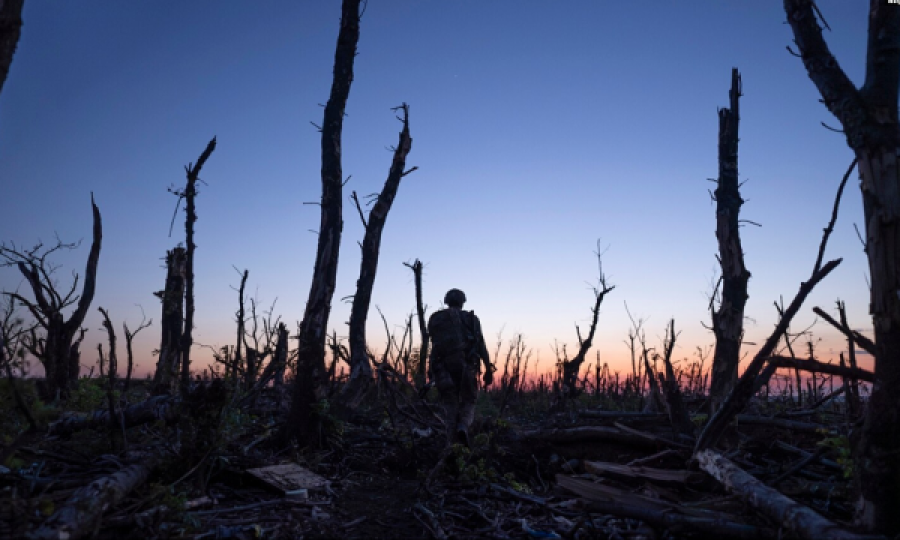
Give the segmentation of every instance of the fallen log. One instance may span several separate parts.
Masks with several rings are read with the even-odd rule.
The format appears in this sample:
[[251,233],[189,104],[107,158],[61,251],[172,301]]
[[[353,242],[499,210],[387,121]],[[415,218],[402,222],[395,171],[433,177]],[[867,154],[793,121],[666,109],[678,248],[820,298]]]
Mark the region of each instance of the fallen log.
[[671,470],[640,466],[632,466],[614,463],[590,461],[585,460],[583,465],[586,472],[601,475],[612,475],[622,477],[635,478],[664,483],[687,484],[695,484],[703,481],[704,476],[700,473],[684,470]]
[[707,449],[694,454],[701,468],[719,481],[729,492],[739,495],[741,499],[790,531],[798,537],[809,540],[818,540],[824,538],[836,540],[865,540],[886,539],[882,536],[857,533],[846,529],[820,515],[813,510],[793,500],[774,489],[767,486],[715,451]]
[[737,517],[722,513],[693,508],[681,507],[671,503],[627,492],[613,487],[563,475],[557,475],[557,485],[578,495],[588,511],[642,520],[660,526],[670,528],[678,528],[682,527],[702,533],[707,536],[718,538],[722,537],[744,539],[777,538],[776,533],[770,529],[740,523]]
[[622,430],[617,427],[597,426],[583,426],[579,427],[567,428],[540,429],[521,432],[522,439],[542,440],[553,443],[612,442],[636,446],[651,447],[659,446],[663,440],[647,433],[640,435]]
[[593,410],[578,411],[578,416],[586,418],[609,419],[662,419],[667,418],[667,413],[658,413],[634,411],[615,411]]
[[146,481],[156,464],[156,458],[150,457],[143,462],[128,466],[115,473],[98,479],[73,493],[65,503],[35,530],[25,536],[29,540],[76,540],[90,535],[95,531],[102,515],[106,510],[120,501],[132,490]]
[[738,423],[749,424],[774,426],[797,431],[812,433],[821,433],[823,430],[827,432],[833,431],[828,426],[816,423],[804,422],[782,418],[764,416],[748,414],[737,414]]
[[[122,411],[124,426],[128,428],[160,420],[170,421],[175,419],[177,415],[177,404],[179,400],[173,396],[160,395],[152,397],[142,402],[129,406]],[[50,425],[48,432],[52,435],[66,436],[78,431],[93,428],[107,428],[110,424],[110,410],[106,408],[87,414],[75,414],[67,415]]]

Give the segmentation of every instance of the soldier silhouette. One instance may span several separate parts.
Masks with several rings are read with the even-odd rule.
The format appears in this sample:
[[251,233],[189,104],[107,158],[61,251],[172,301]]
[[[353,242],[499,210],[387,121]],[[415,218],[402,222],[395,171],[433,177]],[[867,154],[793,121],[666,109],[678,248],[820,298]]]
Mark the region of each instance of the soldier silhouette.
[[475,405],[478,389],[477,377],[480,370],[480,360],[485,364],[484,385],[491,385],[493,368],[491,364],[478,317],[472,312],[461,309],[467,298],[461,290],[450,289],[443,298],[447,308],[433,313],[428,322],[428,330],[432,343],[430,358],[430,377],[437,387],[444,407],[448,441],[469,444],[468,430],[474,418]]

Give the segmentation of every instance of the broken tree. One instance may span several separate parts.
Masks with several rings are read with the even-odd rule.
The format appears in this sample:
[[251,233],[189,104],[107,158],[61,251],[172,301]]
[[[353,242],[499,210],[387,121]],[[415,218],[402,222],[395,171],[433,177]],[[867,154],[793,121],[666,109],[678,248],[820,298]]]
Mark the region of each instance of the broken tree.
[[741,77],[736,67],[732,72],[732,81],[729,93],[730,107],[719,109],[719,140],[718,153],[719,171],[716,189],[713,196],[716,203],[716,235],[719,247],[718,259],[721,266],[722,297],[718,310],[712,313],[712,327],[716,340],[710,388],[710,410],[714,412],[737,381],[740,350],[743,333],[744,310],[748,296],[747,287],[750,274],[745,267],[739,229],[739,213],[744,200],[740,197],[738,173],[738,155],[739,99],[741,95]]
[[[66,397],[71,385],[78,379],[80,364],[79,339],[75,339],[94,296],[97,270],[102,240],[102,224],[100,212],[91,195],[93,219],[93,237],[85,271],[81,296],[74,294],[78,284],[77,274],[72,286],[64,295],[60,293],[52,276],[53,269],[45,257],[60,249],[74,248],[76,244],[64,244],[60,242],[46,250],[41,244],[30,250],[24,251],[16,249],[14,245],[0,247],[0,257],[5,261],[4,265],[16,265],[31,287],[34,297],[33,302],[16,293],[6,293],[28,308],[40,328],[44,329],[44,336],[38,337],[34,331],[30,333],[31,340],[25,343],[29,350],[42,364],[45,370],[46,389],[45,397],[52,399],[59,395]],[[66,321],[63,313],[64,309],[77,303],[76,308]]]
[[8,75],[11,63],[17,47],[21,32],[22,23],[22,11],[24,4],[24,0],[6,0],[0,3],[0,91],[2,91],[3,86]]
[[341,139],[344,113],[353,77],[353,67],[359,35],[360,0],[343,0],[339,35],[336,48],[331,93],[325,108],[321,141],[322,162],[321,167],[322,196],[320,205],[321,215],[316,256],[312,281],[303,318],[299,330],[299,343],[291,409],[282,434],[283,439],[294,439],[307,443],[315,431],[312,414],[325,373],[324,359],[328,320],[335,288],[342,228],[342,190]]
[[349,380],[342,393],[342,401],[352,408],[358,404],[372,378],[372,371],[367,352],[365,326],[372,295],[377,268],[382,232],[402,178],[416,169],[416,166],[405,172],[406,159],[411,149],[412,141],[410,135],[408,119],[408,107],[405,103],[394,109],[402,111],[401,121],[403,126],[399,136],[399,141],[394,150],[393,161],[384,186],[366,220],[354,191],[353,197],[359,211],[365,230],[362,246],[362,256],[356,294],[354,294],[349,323],[350,364],[351,370]]
[[180,341],[183,329],[184,286],[185,278],[185,249],[179,246],[167,252],[166,257],[167,276],[164,290],[154,294],[162,300],[161,335],[161,342],[159,350],[157,366],[154,377],[154,393],[170,393],[174,391],[180,355]]
[[900,460],[896,457],[900,444],[900,294],[900,181],[900,123],[898,119],[898,87],[900,83],[900,9],[888,0],[870,0],[865,82],[858,89],[840,67],[824,39],[816,17],[817,9],[812,0],[784,0],[784,7],[799,53],[809,76],[821,94],[823,103],[840,121],[848,143],[858,161],[865,222],[866,248],[871,282],[870,305],[875,337],[875,382],[854,458],[855,468],[861,490],[857,518],[861,526],[894,536],[900,532]]

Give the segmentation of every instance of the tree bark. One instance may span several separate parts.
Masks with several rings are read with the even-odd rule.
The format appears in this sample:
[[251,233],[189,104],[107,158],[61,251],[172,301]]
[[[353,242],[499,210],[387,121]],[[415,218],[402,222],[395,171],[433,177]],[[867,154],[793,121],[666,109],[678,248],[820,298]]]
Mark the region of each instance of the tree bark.
[[185,222],[186,240],[185,263],[185,308],[184,331],[180,339],[181,357],[181,381],[182,391],[186,392],[190,381],[190,353],[193,342],[192,336],[194,313],[194,252],[196,248],[194,241],[194,224],[197,220],[195,204],[195,198],[197,194],[196,184],[199,177],[199,172],[215,148],[217,139],[213,137],[197,161],[196,165],[190,164],[185,168],[187,176],[186,188],[183,193],[186,203],[186,217]]
[[324,356],[328,322],[336,281],[342,226],[342,189],[341,140],[344,112],[353,78],[353,68],[359,36],[360,0],[343,0],[340,28],[336,49],[331,93],[325,108],[321,142],[322,163],[321,168],[322,196],[320,205],[321,215],[316,258],[311,286],[299,332],[298,360],[294,381],[292,406],[281,437],[286,440],[298,440],[302,444],[310,443],[316,427],[312,417],[314,403],[319,397],[325,373]]
[[24,4],[24,0],[2,0],[0,3],[0,92],[1,92],[8,74],[13,57],[15,53],[20,36],[22,24],[22,12]]
[[710,389],[710,411],[715,412],[737,381],[743,326],[744,310],[748,296],[747,289],[750,274],[745,266],[739,230],[739,213],[744,200],[740,197],[738,170],[738,155],[739,99],[741,95],[741,78],[737,69],[733,69],[730,93],[730,108],[719,109],[719,140],[718,155],[719,167],[718,186],[715,191],[717,228],[716,233],[719,249],[719,259],[722,271],[722,299],[718,310],[712,316],[713,330],[716,340]]
[[184,323],[183,318],[185,275],[185,248],[177,247],[167,252],[166,259],[167,273],[164,291],[155,294],[162,299],[161,338],[157,367],[154,377],[154,393],[174,393],[180,356],[180,344]]
[[368,221],[364,220],[365,232],[362,248],[362,257],[356,293],[353,298],[349,324],[350,365],[351,370],[348,382],[342,393],[342,402],[351,408],[355,408],[362,398],[372,379],[372,371],[367,352],[365,327],[373,290],[377,269],[381,239],[386,220],[399,187],[401,179],[415,168],[405,172],[406,159],[411,149],[412,141],[410,134],[408,119],[408,107],[405,103],[396,109],[402,111],[402,129],[399,135],[399,142],[394,151],[393,160],[387,179],[368,217]]
[[858,159],[866,229],[866,251],[871,279],[870,308],[875,334],[875,381],[854,458],[861,494],[857,506],[857,520],[863,527],[893,536],[900,533],[900,462],[896,453],[900,445],[900,174],[897,169],[900,150],[900,123],[898,119],[898,88],[900,84],[900,9],[886,0],[870,0],[865,83],[858,90],[839,66],[823,38],[812,0],[784,0],[784,8],[807,73],[819,91],[826,106],[841,122],[848,144]]

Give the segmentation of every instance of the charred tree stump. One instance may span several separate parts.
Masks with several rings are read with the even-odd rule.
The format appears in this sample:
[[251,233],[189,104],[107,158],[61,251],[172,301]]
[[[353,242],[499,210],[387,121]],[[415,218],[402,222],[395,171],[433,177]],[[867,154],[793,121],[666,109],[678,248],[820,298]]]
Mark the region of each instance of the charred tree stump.
[[679,386],[671,360],[676,337],[674,329],[674,319],[672,319],[667,330],[667,341],[663,357],[666,373],[662,387],[667,406],[670,421],[676,440],[681,436],[685,436],[690,439],[694,439],[694,425],[684,404]]
[[410,134],[408,119],[408,105],[404,104],[392,110],[402,111],[402,129],[399,135],[399,141],[394,151],[393,160],[388,176],[382,190],[366,220],[363,216],[355,191],[353,197],[359,211],[365,228],[365,233],[362,245],[362,256],[356,293],[353,298],[349,323],[350,366],[351,370],[348,382],[342,392],[342,402],[351,408],[356,407],[363,396],[372,379],[372,370],[367,353],[365,327],[373,290],[377,269],[381,239],[386,220],[399,187],[402,178],[416,169],[405,170],[407,157],[411,149],[412,141]]
[[316,256],[311,286],[299,332],[298,357],[290,412],[282,433],[282,440],[297,440],[302,444],[311,443],[315,430],[312,407],[319,397],[324,382],[325,370],[324,362],[328,320],[335,288],[342,228],[342,189],[341,140],[344,112],[353,78],[353,68],[359,36],[360,0],[343,0],[339,35],[336,48],[331,93],[325,108],[321,142],[322,163],[321,167],[322,195],[320,206],[321,216]]
[[710,411],[715,412],[737,381],[741,342],[743,334],[743,324],[744,310],[748,296],[747,289],[750,273],[745,266],[739,230],[739,213],[744,200],[740,197],[738,170],[738,155],[739,99],[741,95],[741,78],[737,69],[733,69],[731,88],[729,92],[730,108],[719,109],[719,139],[718,154],[719,170],[718,183],[713,197],[716,202],[716,233],[719,249],[719,260],[722,272],[722,297],[719,309],[712,314],[712,325],[716,340],[710,388]]
[[167,274],[164,290],[155,294],[162,300],[161,341],[156,371],[154,377],[154,393],[172,393],[175,389],[180,356],[180,342],[183,331],[183,320],[185,273],[185,260],[186,256],[184,247],[177,247],[172,250],[168,251],[166,257]]
[[827,108],[840,121],[849,146],[858,160],[865,221],[866,251],[871,279],[870,306],[875,336],[875,381],[854,458],[861,494],[857,506],[857,521],[866,528],[894,536],[900,532],[900,461],[896,456],[900,445],[900,297],[897,293],[900,288],[900,197],[897,186],[900,181],[900,120],[898,116],[898,91],[900,87],[900,10],[888,0],[872,0],[870,4],[865,83],[858,89],[846,75],[829,49],[816,18],[816,8],[812,0],[784,0],[784,7],[798,50],[811,81],[816,85]]

